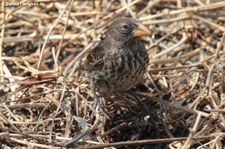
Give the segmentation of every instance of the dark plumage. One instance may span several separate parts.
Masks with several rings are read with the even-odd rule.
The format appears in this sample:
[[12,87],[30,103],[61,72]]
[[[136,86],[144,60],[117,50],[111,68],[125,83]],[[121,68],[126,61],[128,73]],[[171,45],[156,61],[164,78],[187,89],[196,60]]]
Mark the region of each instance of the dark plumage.
[[113,21],[106,32],[105,38],[88,54],[84,63],[84,67],[87,73],[88,77],[93,85],[97,86],[101,91],[105,92],[109,92],[126,91],[133,87],[140,82],[143,78],[144,73],[146,72],[149,60],[147,52],[145,47],[143,43],[140,39],[141,36],[145,36],[150,34],[149,30],[145,27],[131,18],[122,17]]

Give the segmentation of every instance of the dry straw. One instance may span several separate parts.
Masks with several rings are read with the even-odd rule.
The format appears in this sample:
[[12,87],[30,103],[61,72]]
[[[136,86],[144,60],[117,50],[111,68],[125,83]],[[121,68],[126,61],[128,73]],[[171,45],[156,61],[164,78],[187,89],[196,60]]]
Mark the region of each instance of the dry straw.
[[[221,148],[225,145],[223,140],[225,123],[224,114],[225,108],[225,1],[195,0],[190,1],[180,0],[136,0],[132,1],[126,0],[95,0],[91,1],[85,0],[73,0],[65,1],[43,0],[31,1],[25,0],[19,3],[15,0],[11,1],[3,0],[1,4],[0,25],[0,136],[0,146],[4,148],[10,147],[43,148],[56,148],[64,146],[78,148],[91,148],[144,146],[151,148],[210,148]],[[90,90],[89,85],[82,68],[82,62],[86,53],[98,44],[100,38],[104,38],[105,30],[112,20],[119,16],[129,16],[137,19],[147,26],[152,31],[152,35],[144,39],[151,61],[144,82],[145,86],[134,88],[135,92],[150,109],[162,119],[156,122],[159,130],[155,130],[149,119],[139,106],[123,93],[116,95],[99,95],[103,106],[106,110],[111,120],[107,120],[93,104],[93,96]]]

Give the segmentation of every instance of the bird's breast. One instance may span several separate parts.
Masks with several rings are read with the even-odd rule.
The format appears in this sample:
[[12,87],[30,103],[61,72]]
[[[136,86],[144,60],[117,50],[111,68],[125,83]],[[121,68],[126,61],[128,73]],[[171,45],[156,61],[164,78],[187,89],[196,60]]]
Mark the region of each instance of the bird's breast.
[[131,51],[122,51],[111,53],[105,57],[104,67],[103,68],[104,76],[104,80],[109,84],[110,84],[109,90],[116,90],[120,91],[127,90],[131,88],[141,81],[146,70],[148,65],[148,56],[146,51],[144,50],[136,50],[135,52]]

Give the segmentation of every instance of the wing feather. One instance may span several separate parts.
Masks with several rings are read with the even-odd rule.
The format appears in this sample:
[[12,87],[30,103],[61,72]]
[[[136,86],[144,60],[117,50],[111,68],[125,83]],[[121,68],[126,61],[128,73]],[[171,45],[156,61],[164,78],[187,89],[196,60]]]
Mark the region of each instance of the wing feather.
[[104,65],[104,59],[103,59],[105,54],[104,49],[102,45],[103,45],[103,42],[102,42],[98,44],[95,48],[90,51],[86,57],[85,61],[84,62],[84,67],[86,71],[100,70]]

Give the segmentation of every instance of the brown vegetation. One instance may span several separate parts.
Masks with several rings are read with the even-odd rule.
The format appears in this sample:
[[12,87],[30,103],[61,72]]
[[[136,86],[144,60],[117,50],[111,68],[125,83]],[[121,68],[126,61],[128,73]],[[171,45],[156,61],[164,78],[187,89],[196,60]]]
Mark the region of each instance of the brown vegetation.
[[[23,2],[3,0],[1,4],[0,25],[0,124],[0,147],[31,147],[48,148],[66,146],[81,148],[125,147],[130,148],[131,146],[151,148],[222,148],[225,144],[224,139],[225,120],[224,116],[225,106],[225,2],[217,0],[135,0],[131,1],[127,0],[71,0],[67,1],[39,0],[32,2],[28,0]],[[151,110],[159,116],[162,121],[157,122],[158,130],[154,128],[149,118],[137,104],[123,94],[115,96],[109,95],[99,95],[103,106],[107,109],[110,120],[106,119],[93,105],[93,95],[81,66],[85,53],[94,47],[104,35],[105,30],[112,20],[119,16],[126,16],[138,19],[152,31],[152,35],[144,39],[150,58],[149,68],[144,81],[145,87],[137,87],[135,91],[145,104],[152,107]]]

